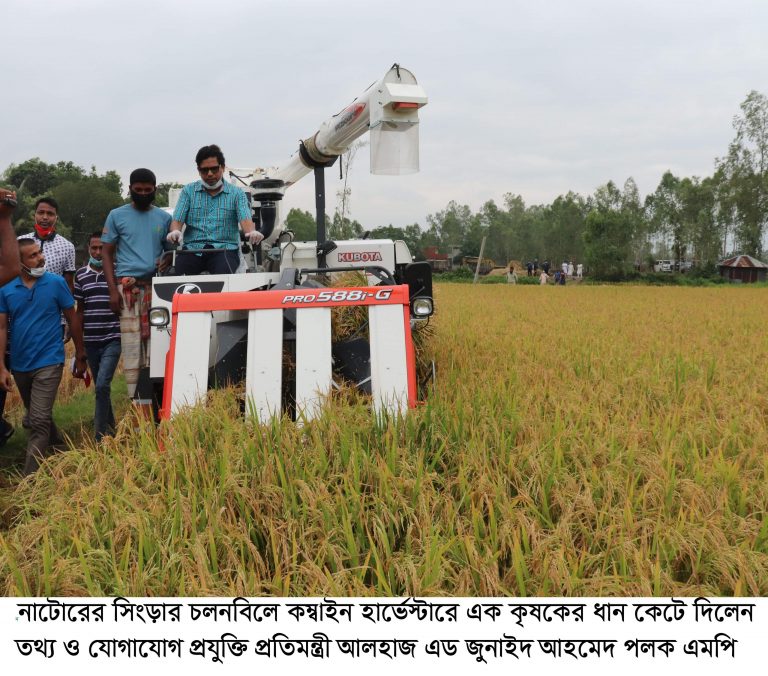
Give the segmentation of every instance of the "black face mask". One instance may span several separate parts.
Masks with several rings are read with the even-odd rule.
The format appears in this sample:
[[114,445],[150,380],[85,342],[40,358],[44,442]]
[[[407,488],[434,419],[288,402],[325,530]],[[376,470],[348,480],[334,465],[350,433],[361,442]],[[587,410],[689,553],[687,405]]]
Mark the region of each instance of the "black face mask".
[[131,199],[136,206],[140,209],[147,209],[151,205],[155,198],[155,192],[147,194],[139,194],[131,190],[130,193]]

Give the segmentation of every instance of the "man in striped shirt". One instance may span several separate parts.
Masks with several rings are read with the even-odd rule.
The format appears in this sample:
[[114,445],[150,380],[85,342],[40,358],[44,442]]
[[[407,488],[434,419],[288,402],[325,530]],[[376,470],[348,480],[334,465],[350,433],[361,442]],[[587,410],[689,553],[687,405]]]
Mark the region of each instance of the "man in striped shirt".
[[223,180],[226,159],[217,144],[200,148],[196,156],[196,162],[201,179],[184,187],[177,202],[167,239],[169,243],[178,244],[182,241],[182,226],[187,224],[183,236],[185,250],[190,251],[176,257],[176,273],[180,275],[195,275],[205,271],[211,274],[227,274],[236,272],[240,262],[239,249],[240,245],[239,230],[240,226],[248,241],[255,246],[263,239],[263,235],[256,229],[246,195],[243,190]]
[[111,402],[111,384],[121,353],[120,318],[110,310],[110,294],[102,268],[102,251],[101,232],[94,232],[89,239],[89,263],[76,272],[74,282],[74,297],[77,302],[77,310],[82,322],[87,360],[95,385],[95,408],[94,423],[96,440],[100,441],[104,435],[114,433],[115,420]]

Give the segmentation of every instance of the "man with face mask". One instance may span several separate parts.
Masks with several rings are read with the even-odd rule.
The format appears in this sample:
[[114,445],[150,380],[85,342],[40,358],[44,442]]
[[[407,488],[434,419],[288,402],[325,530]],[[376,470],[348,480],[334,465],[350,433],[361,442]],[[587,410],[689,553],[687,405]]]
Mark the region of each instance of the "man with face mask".
[[88,264],[76,271],[74,283],[74,296],[77,303],[77,312],[82,324],[88,364],[92,374],[95,386],[95,404],[94,425],[96,442],[101,441],[104,435],[114,433],[115,421],[111,400],[111,383],[121,354],[120,318],[109,308],[109,291],[103,272],[101,232],[95,232],[90,235],[88,248],[89,258]]
[[71,242],[55,231],[58,218],[58,203],[53,197],[42,197],[35,203],[35,222],[33,232],[22,235],[18,239],[26,238],[35,240],[40,245],[42,254],[46,260],[46,268],[48,272],[62,276],[65,280],[71,292],[73,291],[73,279],[76,268],[75,261],[75,247]]
[[4,365],[0,365],[0,386],[7,391],[12,388],[14,379],[24,403],[29,424],[29,436],[24,473],[29,474],[36,471],[41,460],[48,454],[49,446],[61,441],[52,417],[53,406],[62,374],[65,357],[61,339],[60,320],[62,312],[69,325],[76,349],[74,376],[83,378],[87,366],[81,326],[74,308],[74,300],[62,277],[46,272],[45,259],[37,242],[30,239],[20,239],[18,243],[22,274],[0,289],[0,355],[6,348],[8,319],[12,321],[14,338],[11,345],[11,368],[13,376]]
[[240,262],[239,250],[240,246],[239,231],[241,227],[251,245],[257,245],[264,236],[256,229],[245,193],[239,188],[224,180],[225,158],[218,145],[209,145],[199,149],[196,159],[200,180],[187,185],[182,190],[175,208],[170,230],[167,237],[169,243],[178,244],[182,241],[182,226],[186,224],[183,239],[185,249],[194,252],[212,248],[216,253],[188,253],[176,257],[176,273],[180,275],[194,275],[206,271],[212,274],[227,274],[236,272]]
[[151,279],[156,272],[162,256],[166,237],[171,221],[171,216],[161,209],[152,205],[156,189],[156,176],[150,169],[141,168],[132,171],[129,181],[131,203],[112,210],[107,217],[101,236],[104,275],[109,291],[109,307],[120,319],[123,364],[129,397],[135,397],[141,369],[149,366],[149,327],[147,316],[151,301]]

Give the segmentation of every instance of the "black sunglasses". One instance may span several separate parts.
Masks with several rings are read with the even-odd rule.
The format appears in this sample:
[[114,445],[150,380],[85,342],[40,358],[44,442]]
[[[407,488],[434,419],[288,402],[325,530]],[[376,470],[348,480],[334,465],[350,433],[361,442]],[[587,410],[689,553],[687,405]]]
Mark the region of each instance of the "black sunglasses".
[[198,167],[198,173],[205,175],[210,173],[212,174],[216,173],[222,166],[218,164],[212,167]]

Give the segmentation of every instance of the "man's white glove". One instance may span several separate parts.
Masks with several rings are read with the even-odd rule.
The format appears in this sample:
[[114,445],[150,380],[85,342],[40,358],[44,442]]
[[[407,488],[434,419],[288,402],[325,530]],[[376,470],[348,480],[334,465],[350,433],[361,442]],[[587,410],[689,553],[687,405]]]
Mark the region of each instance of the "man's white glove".
[[245,235],[247,240],[251,246],[256,246],[264,239],[264,235],[260,232],[255,229]]
[[175,244],[179,245],[182,239],[182,235],[181,231],[177,230],[173,230],[168,232],[166,239],[169,243]]

